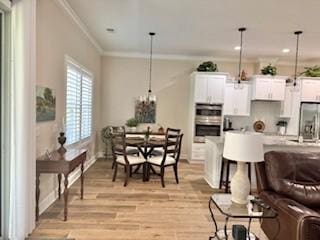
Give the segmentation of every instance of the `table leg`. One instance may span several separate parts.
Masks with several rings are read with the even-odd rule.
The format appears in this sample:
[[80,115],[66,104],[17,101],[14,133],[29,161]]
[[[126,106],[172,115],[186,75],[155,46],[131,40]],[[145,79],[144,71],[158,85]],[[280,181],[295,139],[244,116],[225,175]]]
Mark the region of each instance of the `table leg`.
[[247,230],[247,235],[248,239],[252,239],[250,237],[250,232],[251,226],[252,218],[249,218],[249,220]]
[[136,169],[135,169],[133,173],[138,173],[138,172],[140,169],[141,165],[138,165]]
[[145,163],[147,162],[143,163],[143,182],[146,182],[147,180],[147,163]]
[[68,186],[68,174],[64,174],[64,188],[65,186],[64,193],[64,221],[67,221],[68,211],[68,195],[69,191]]
[[62,175],[60,172],[58,175],[58,198],[60,201],[61,197],[61,181]]
[[224,231],[225,237],[226,240],[228,239],[228,235],[227,228],[229,218],[227,216],[225,219]]
[[209,204],[209,209],[211,216],[212,219],[215,227],[215,230],[213,236],[209,236],[209,240],[214,239],[217,237],[218,233],[218,228],[217,223],[215,219],[211,205],[211,203],[213,203],[212,199],[210,197]]
[[84,191],[84,159],[81,163],[81,199],[83,199]]
[[40,220],[39,219],[39,205],[40,189],[40,175],[38,172],[36,175],[36,221]]

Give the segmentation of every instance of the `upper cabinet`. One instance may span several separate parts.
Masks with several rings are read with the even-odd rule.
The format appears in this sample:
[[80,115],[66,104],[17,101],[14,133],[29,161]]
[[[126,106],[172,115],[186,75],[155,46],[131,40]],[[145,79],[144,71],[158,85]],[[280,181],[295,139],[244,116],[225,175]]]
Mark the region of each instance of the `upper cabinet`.
[[250,84],[240,83],[242,84],[234,83],[227,83],[225,87],[224,103],[223,108],[223,115],[236,116],[250,116],[251,98],[250,100],[251,94],[251,86]]
[[320,79],[312,79],[308,78],[306,79],[302,79],[301,100],[303,102],[320,102]]
[[263,76],[258,75],[253,77],[252,94],[252,100],[258,100],[277,101],[282,101],[286,98],[285,97],[286,77],[280,76]]
[[297,110],[299,113],[300,103],[301,85],[299,81],[297,82],[297,86],[293,86],[292,84],[288,84],[286,87],[285,93],[285,97],[284,101],[281,102],[280,115],[281,118],[291,118],[296,115],[297,115]]
[[194,84],[194,101],[197,103],[223,103],[224,97],[224,90],[226,81],[228,74],[220,73],[195,73],[193,74]]

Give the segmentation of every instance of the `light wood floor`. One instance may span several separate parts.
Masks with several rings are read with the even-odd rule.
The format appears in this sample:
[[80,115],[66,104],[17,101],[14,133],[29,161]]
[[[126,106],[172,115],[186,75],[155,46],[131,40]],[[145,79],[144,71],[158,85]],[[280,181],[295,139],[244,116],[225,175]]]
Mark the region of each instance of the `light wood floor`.
[[[152,239],[161,240],[198,240],[207,239],[212,232],[213,224],[209,214],[208,205],[209,197],[215,192],[207,184],[203,178],[203,164],[189,164],[182,161],[179,166],[180,184],[175,184],[174,175],[172,169],[168,169],[165,176],[166,182],[166,188],[161,188],[159,176],[152,176],[150,182],[142,182],[141,175],[135,175],[131,178],[127,187],[123,187],[124,176],[122,168],[119,168],[117,180],[113,184],[110,160],[100,159],[85,173],[85,195],[83,200],[79,199],[80,185],[78,180],[70,189],[69,202],[69,221],[62,222],[63,200],[57,201],[41,215],[38,224],[31,237],[66,237],[78,239],[133,240],[148,240]],[[266,239],[259,227],[258,223],[254,222],[253,231],[262,239]],[[222,216],[217,217],[222,224]]]

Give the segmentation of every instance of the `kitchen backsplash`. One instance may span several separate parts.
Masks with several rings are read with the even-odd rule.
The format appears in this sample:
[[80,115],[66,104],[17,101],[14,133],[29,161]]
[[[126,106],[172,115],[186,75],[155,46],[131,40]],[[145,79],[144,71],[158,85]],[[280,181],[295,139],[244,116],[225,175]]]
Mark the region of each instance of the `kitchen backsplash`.
[[[249,117],[235,116],[231,116],[230,118],[232,122],[232,127],[235,129],[246,128],[250,131],[254,131],[253,126],[254,122],[260,120],[265,123],[265,128],[264,132],[271,133],[277,133],[278,129],[276,125],[279,120],[283,120],[280,117],[280,109],[281,105],[280,102],[260,101],[251,101],[251,114]],[[297,131],[298,127],[296,121],[292,119],[283,119],[288,121],[287,135],[298,135]]]

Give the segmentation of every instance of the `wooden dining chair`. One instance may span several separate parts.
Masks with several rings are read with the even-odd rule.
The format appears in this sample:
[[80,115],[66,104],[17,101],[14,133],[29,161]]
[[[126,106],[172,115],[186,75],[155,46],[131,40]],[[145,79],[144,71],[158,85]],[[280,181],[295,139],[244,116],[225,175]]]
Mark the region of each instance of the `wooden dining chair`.
[[[109,126],[108,129],[108,134],[111,136],[113,134],[123,133],[126,137],[126,133],[125,128],[124,126]],[[138,149],[137,148],[127,147],[126,150],[126,154],[129,155],[135,155],[139,156],[140,153]],[[112,169],[114,169],[115,163],[114,157],[113,160],[114,160],[112,165]]]
[[118,133],[112,133],[111,136],[111,141],[112,153],[115,166],[114,167],[114,173],[112,181],[114,182],[116,179],[118,167],[118,165],[120,165],[124,166],[125,171],[126,175],[125,179],[124,186],[127,186],[129,178],[132,173],[132,167],[134,166],[138,166],[146,163],[146,161],[143,157],[132,155],[128,155],[127,151],[126,142],[125,132],[120,132]]
[[178,185],[179,183],[178,172],[178,164],[180,157],[183,134],[180,134],[181,130],[168,128],[166,134],[166,144],[165,142],[164,152],[162,156],[151,156],[147,161],[148,164],[153,166],[160,167],[160,171],[161,181],[162,187],[166,187],[165,186],[164,180],[165,168],[168,167],[172,166],[174,171],[176,182]]

